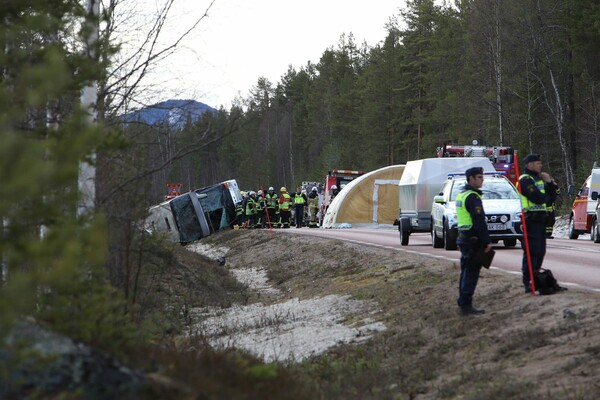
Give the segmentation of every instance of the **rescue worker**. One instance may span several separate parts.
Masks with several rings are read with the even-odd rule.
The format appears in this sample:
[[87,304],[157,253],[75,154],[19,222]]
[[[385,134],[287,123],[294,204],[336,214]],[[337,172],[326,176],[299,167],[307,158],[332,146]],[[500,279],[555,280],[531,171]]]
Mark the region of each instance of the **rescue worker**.
[[268,215],[266,215],[266,220],[269,228],[276,227],[278,226],[278,201],[279,197],[274,191],[274,187],[269,187],[268,191],[265,195],[266,206],[266,210]]
[[265,216],[265,200],[263,196],[263,192],[262,190],[258,190],[256,200],[256,209],[257,213],[256,222],[255,228],[260,229],[264,227],[263,223]]
[[232,225],[235,227],[236,225],[239,228],[243,226],[245,214],[244,205],[244,198],[246,193],[243,191],[239,192],[242,196],[242,200],[236,205],[235,209],[236,213],[236,217],[235,220]]
[[257,221],[257,209],[256,192],[250,190],[246,206],[245,212],[246,216],[246,229],[254,229]]
[[295,209],[295,222],[296,228],[301,228],[304,224],[304,215],[305,205],[307,204],[307,200],[306,195],[302,192],[302,188],[298,187],[295,193],[293,198]]
[[280,192],[280,196],[278,201],[280,217],[279,220],[279,228],[290,228],[290,219],[291,213],[290,209],[291,205],[291,196],[287,193],[287,189],[285,187],[281,187]]
[[330,196],[330,204],[339,192],[337,185],[332,185],[331,188],[332,192]]
[[240,228],[245,229],[247,224],[246,212],[246,208],[249,196],[249,192],[247,191],[243,191],[241,192],[242,198],[241,206],[242,210],[242,216]]
[[[536,154],[530,154],[524,158],[525,167],[524,172],[519,178],[517,184],[520,190],[522,207],[525,214],[525,219],[532,271],[535,274],[539,271],[542,265],[546,250],[546,238],[547,204],[552,203],[556,200],[556,190],[557,186],[554,180],[548,173],[542,172],[542,161],[540,155]],[[522,277],[525,293],[531,292],[531,279],[529,274],[529,270],[526,246],[523,246]]]
[[[329,197],[329,201],[325,208],[325,214],[326,214],[330,204],[337,195],[339,192],[337,185],[332,185],[330,189],[331,191]],[[324,215],[321,215],[322,219],[324,219]]]
[[464,316],[471,315],[484,314],[485,310],[474,308],[472,304],[474,294],[479,278],[481,266],[475,264],[475,257],[482,247],[487,254],[491,249],[491,242],[481,198],[482,194],[480,190],[484,182],[483,167],[472,167],[465,172],[467,181],[462,192],[457,195],[455,203],[458,227],[458,234],[457,243],[461,253],[460,265],[461,269],[459,284],[459,296],[457,301],[460,314]]
[[319,207],[319,199],[317,187],[312,187],[311,191],[308,196],[308,204],[310,219],[308,224],[309,228],[314,228],[318,227],[317,216],[318,211]]

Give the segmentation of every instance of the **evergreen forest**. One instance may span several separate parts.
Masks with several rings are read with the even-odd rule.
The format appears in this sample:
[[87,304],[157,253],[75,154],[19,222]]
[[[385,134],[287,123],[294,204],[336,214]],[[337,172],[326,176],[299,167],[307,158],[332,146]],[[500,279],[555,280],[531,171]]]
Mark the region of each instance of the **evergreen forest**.
[[321,181],[328,171],[336,168],[368,171],[420,158],[435,157],[436,147],[449,143],[466,145],[476,139],[480,145],[513,147],[521,158],[531,152],[542,153],[546,168],[565,189],[570,185],[580,186],[599,157],[598,105],[600,70],[600,4],[591,0],[531,0],[467,0],[441,4],[432,0],[412,0],[387,25],[387,36],[374,46],[356,43],[351,33],[341,35],[337,44],[325,49],[318,63],[284,71],[279,83],[260,77],[246,98],[238,98],[231,110],[222,109],[172,136],[164,126],[151,136],[173,146],[161,147],[161,157],[150,156],[154,160],[167,160],[186,151],[191,143],[204,143],[203,148],[169,165],[154,183],[156,198],[164,192],[164,182],[172,180],[180,182],[191,189],[235,177],[242,188],[255,189],[271,186],[295,186],[303,181]]
[[[279,83],[260,77],[248,95],[236,99],[229,109],[222,108],[179,126],[124,123],[121,116],[147,105],[144,78],[157,60],[168,58],[177,48],[177,42],[159,49],[156,40],[173,0],[165,0],[139,49],[128,55],[116,34],[138,11],[122,0],[7,0],[0,5],[0,231],[0,339],[9,333],[13,322],[30,315],[37,323],[104,350],[121,352],[140,343],[156,343],[175,328],[161,319],[165,309],[145,309],[141,300],[155,295],[141,283],[153,281],[163,266],[174,264],[168,248],[138,228],[150,206],[163,201],[167,183],[181,182],[185,191],[236,178],[241,189],[294,187],[304,181],[321,181],[330,169],[372,170],[421,158],[434,157],[436,148],[444,143],[512,146],[521,157],[531,152],[542,153],[546,167],[563,189],[562,208],[568,207],[567,186],[581,186],[594,162],[600,161],[600,27],[599,0],[407,0],[386,25],[387,34],[375,45],[356,43],[351,32],[341,33],[339,42],[324,50],[318,62],[283,71]],[[82,208],[81,184],[82,170],[93,165],[93,208]],[[13,370],[0,347],[0,379]],[[91,87],[97,88],[90,108],[83,100]],[[95,13],[83,3],[101,7]]]

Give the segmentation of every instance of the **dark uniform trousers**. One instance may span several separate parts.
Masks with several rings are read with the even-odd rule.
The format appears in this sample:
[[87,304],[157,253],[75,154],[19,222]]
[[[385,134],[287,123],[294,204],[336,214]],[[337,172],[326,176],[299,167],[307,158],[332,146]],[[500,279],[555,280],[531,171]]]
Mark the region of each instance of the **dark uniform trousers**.
[[480,245],[481,244],[463,243],[457,243],[461,253],[460,263],[461,269],[459,288],[459,297],[457,301],[459,307],[463,308],[472,306],[473,296],[478,282],[481,266],[474,266],[473,262],[476,252]]
[[[546,222],[540,222],[526,221],[527,235],[533,272],[535,273],[540,270],[546,251]],[[526,252],[523,252],[522,269],[523,282],[524,286],[529,287],[530,285],[530,280],[527,256]]]

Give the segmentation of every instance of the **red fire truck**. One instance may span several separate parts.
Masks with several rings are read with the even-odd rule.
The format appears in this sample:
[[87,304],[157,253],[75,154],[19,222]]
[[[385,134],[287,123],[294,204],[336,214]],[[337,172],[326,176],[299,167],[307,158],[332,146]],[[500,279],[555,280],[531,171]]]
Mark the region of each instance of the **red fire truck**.
[[339,191],[347,184],[354,179],[364,174],[364,171],[350,170],[341,170],[335,169],[328,172],[328,174],[325,178],[325,184],[323,192],[323,199],[320,208],[320,221],[324,218],[326,209],[329,205],[332,192],[332,187],[335,185]]
[[569,186],[569,194],[575,195],[572,207],[569,224],[569,239],[577,239],[580,234],[590,233],[590,239],[596,243],[600,243],[600,238],[598,237],[597,216],[596,210],[600,205],[599,199],[600,193],[600,166],[594,164],[590,174],[583,185],[576,194],[574,192],[574,188]]
[[514,148],[506,146],[479,146],[475,139],[472,145],[457,145],[445,144],[441,147],[437,147],[437,157],[487,157],[492,163],[497,172],[504,172],[504,176],[514,184],[518,181],[516,170],[514,154]]

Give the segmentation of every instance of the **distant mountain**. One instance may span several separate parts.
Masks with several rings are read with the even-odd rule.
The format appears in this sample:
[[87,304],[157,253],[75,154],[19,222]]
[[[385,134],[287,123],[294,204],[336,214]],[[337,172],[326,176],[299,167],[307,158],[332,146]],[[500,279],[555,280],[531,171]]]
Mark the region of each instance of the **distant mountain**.
[[194,100],[167,100],[124,115],[122,119],[126,122],[139,122],[144,124],[153,125],[162,124],[168,122],[170,126],[183,127],[188,119],[188,116],[194,122],[205,112],[216,112],[216,109],[205,104]]

